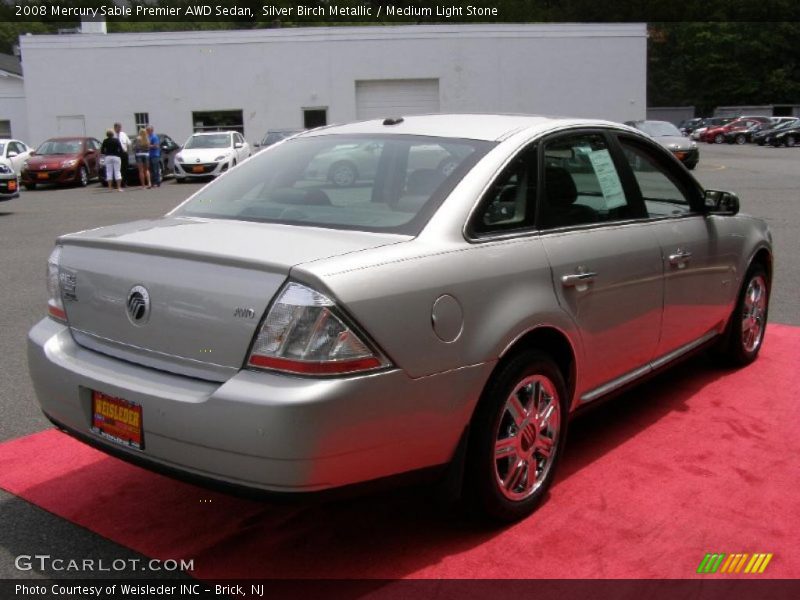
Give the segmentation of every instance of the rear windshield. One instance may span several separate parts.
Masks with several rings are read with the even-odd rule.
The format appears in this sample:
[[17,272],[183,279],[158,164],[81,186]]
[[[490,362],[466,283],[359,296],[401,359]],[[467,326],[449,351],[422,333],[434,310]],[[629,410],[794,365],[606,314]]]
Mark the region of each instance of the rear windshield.
[[638,129],[653,137],[658,137],[675,136],[679,137],[682,135],[678,129],[672,123],[661,121],[645,121],[637,124]]
[[460,179],[495,143],[471,140],[401,135],[350,136],[330,135],[294,139],[267,149],[199,192],[175,211],[173,215],[244,220],[365,231],[417,234]]

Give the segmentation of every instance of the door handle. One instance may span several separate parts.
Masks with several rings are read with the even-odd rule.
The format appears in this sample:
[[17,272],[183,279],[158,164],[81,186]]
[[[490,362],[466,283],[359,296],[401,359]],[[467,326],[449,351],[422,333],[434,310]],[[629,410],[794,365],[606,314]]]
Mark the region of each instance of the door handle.
[[679,248],[677,252],[668,256],[669,263],[674,266],[676,266],[688,262],[692,255],[691,251],[684,251]]
[[585,283],[591,282],[597,277],[597,273],[593,272],[585,271],[572,274],[565,275],[561,277],[562,283],[565,287],[570,287]]

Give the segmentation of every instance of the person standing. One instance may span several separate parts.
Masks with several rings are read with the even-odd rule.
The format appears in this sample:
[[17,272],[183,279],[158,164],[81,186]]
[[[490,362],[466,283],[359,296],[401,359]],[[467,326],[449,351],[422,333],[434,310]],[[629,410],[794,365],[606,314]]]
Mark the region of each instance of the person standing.
[[148,125],[146,130],[148,135],[149,145],[149,158],[151,178],[151,183],[153,187],[160,187],[161,181],[161,150],[159,137],[154,133],[154,129],[152,125]]
[[117,191],[122,192],[121,179],[121,157],[123,153],[122,147],[119,139],[114,136],[115,132],[109,128],[106,133],[106,138],[101,145],[100,152],[104,157],[106,178],[109,190],[110,192],[113,188],[113,183],[115,180],[117,187]]
[[131,145],[130,139],[124,131],[122,131],[121,124],[117,122],[113,126],[116,138],[119,140],[123,151],[121,158],[121,171],[123,178],[123,184],[127,183],[125,180],[127,176],[129,164],[129,157],[128,153]]
[[152,185],[151,182],[149,164],[149,137],[145,129],[141,128],[134,142],[134,149],[135,159],[138,171],[140,185],[149,189]]

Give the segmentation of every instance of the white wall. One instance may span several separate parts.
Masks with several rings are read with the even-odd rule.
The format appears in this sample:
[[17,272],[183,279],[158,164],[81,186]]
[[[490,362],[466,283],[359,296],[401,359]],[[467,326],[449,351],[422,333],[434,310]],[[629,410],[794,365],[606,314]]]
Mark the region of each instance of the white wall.
[[302,127],[302,108],[327,106],[329,124],[355,120],[355,80],[439,78],[441,112],[516,112],[606,118],[619,121],[646,117],[646,28],[644,24],[528,24],[524,25],[485,25],[309,28],[236,31],[20,37],[32,143],[55,134],[58,115],[85,115],[87,134],[99,137],[116,120],[129,132],[134,130],[134,112],[148,112],[155,127],[182,142],[192,132],[192,110],[243,109],[246,138],[255,142],[268,129]]
[[28,122],[23,79],[19,76],[0,71],[0,120],[10,120],[13,138],[19,139],[26,143],[31,143],[28,136]]

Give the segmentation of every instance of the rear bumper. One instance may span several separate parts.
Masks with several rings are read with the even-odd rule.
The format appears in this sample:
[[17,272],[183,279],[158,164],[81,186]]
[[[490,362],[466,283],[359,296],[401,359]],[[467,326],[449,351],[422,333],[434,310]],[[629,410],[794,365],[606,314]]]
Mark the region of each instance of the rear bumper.
[[[90,437],[95,445],[138,462],[228,484],[277,492],[310,492],[354,484],[449,463],[493,364],[483,364],[414,380],[398,369],[350,378],[310,379],[265,372],[241,371],[224,383],[209,382],[146,368],[77,346],[67,327],[47,318],[33,327],[28,337],[28,361],[34,387],[43,411],[53,420],[80,437]],[[131,400],[143,406],[144,449],[140,451],[107,441],[91,431],[91,390]]]

